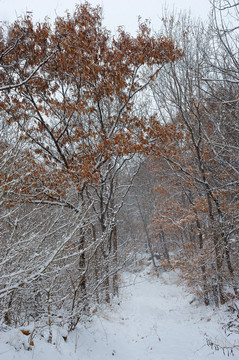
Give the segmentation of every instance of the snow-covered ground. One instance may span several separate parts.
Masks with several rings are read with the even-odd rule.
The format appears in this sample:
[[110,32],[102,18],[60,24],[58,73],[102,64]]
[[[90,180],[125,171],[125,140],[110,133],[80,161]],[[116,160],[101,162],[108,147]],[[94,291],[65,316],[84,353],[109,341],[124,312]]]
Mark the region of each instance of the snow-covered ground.
[[[111,307],[102,307],[96,311],[91,322],[81,326],[69,335],[67,341],[63,341],[61,330],[55,332],[55,345],[49,345],[43,337],[35,336],[32,351],[23,350],[22,342],[28,338],[17,330],[0,333],[0,360],[26,360],[30,359],[43,360],[107,360],[111,359],[126,360],[203,360],[208,359],[219,360],[228,358],[220,351],[216,351],[207,346],[205,339],[209,338],[223,346],[231,346],[235,340],[227,337],[222,329],[222,324],[226,319],[227,315],[224,308],[215,311],[210,307],[204,307],[195,301],[191,302],[193,298],[179,283],[177,275],[173,272],[160,274],[159,277],[149,275],[147,270],[138,274],[126,273],[122,276],[120,297]],[[234,359],[239,359],[239,353],[236,349]],[[18,352],[15,348],[21,348]]]

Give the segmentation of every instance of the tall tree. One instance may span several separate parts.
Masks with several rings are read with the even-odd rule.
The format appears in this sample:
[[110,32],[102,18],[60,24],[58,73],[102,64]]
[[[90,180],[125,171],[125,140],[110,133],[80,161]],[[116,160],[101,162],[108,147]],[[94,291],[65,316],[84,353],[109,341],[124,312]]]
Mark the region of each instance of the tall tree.
[[[53,28],[46,22],[33,25],[31,19],[27,18],[16,22],[10,26],[6,39],[2,36],[2,52],[4,56],[1,64],[4,75],[2,90],[0,96],[1,112],[10,127],[19,129],[25,162],[24,175],[14,190],[24,199],[28,201],[28,207],[40,206],[43,212],[45,206],[46,214],[53,209],[54,226],[61,224],[67,228],[61,237],[54,227],[54,240],[47,245],[52,246],[51,265],[46,262],[46,268],[39,264],[41,275],[56,270],[54,281],[47,286],[48,292],[44,294],[50,328],[58,304],[57,294],[64,293],[63,288],[59,289],[61,279],[70,280],[69,293],[73,299],[70,311],[68,295],[67,302],[69,328],[73,329],[79,321],[82,311],[86,311],[89,300],[100,290],[109,302],[112,284],[116,293],[117,252],[118,246],[117,241],[116,218],[128,189],[118,186],[119,174],[127,162],[131,160],[134,154],[142,150],[142,146],[146,141],[147,125],[153,117],[147,116],[138,110],[140,95],[159,74],[161,69],[166,63],[177,60],[182,56],[182,52],[176,48],[171,38],[162,35],[152,36],[147,23],[140,23],[137,36],[133,37],[120,28],[114,38],[102,25],[102,11],[100,7],[93,8],[88,2],[76,7],[74,14],[56,18]],[[21,42],[26,24],[31,36],[26,36]],[[10,294],[17,286],[8,288]],[[11,77],[6,71],[11,68]],[[98,292],[98,301],[102,300]],[[42,276],[37,276],[39,282]],[[43,276],[45,280],[52,280]]]

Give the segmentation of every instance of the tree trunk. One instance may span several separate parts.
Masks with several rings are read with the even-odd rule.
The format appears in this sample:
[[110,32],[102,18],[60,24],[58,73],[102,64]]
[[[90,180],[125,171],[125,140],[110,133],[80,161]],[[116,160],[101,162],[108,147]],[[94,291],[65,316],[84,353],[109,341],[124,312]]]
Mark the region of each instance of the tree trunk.
[[113,294],[114,296],[118,296],[118,274],[116,270],[117,268],[118,262],[117,253],[118,249],[117,238],[117,227],[115,223],[113,231],[113,259],[115,271],[113,277]]

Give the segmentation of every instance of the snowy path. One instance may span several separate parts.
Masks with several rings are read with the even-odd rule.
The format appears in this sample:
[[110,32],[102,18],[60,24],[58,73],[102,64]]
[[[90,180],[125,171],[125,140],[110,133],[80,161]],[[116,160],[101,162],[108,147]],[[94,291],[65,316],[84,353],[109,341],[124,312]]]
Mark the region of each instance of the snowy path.
[[[36,339],[34,351],[28,352],[22,350],[17,352],[6,344],[2,352],[0,347],[0,360],[26,360],[30,359],[43,360],[107,360],[111,359],[126,360],[221,360],[226,358],[221,351],[213,351],[206,344],[205,333],[221,343],[228,344],[220,325],[221,317],[225,316],[223,312],[213,313],[212,309],[201,306],[197,306],[196,302],[190,303],[192,296],[186,293],[182,287],[177,285],[177,276],[173,273],[164,273],[157,278],[148,276],[144,274],[135,275],[127,273],[124,277],[123,286],[121,290],[122,296],[120,304],[115,303],[112,307],[99,310],[94,316],[93,320],[85,326],[70,334],[66,343],[60,337],[56,338],[56,347],[50,345],[44,341]],[[239,353],[236,353],[234,359],[239,359]],[[135,284],[128,287],[131,282]]]
[[112,359],[113,354],[115,359],[124,360],[199,360],[211,359],[220,360],[225,358],[222,352],[212,351],[206,344],[205,333],[216,339],[220,333],[218,341],[226,341],[218,321],[218,315],[213,315],[212,309],[206,309],[189,303],[193,296],[186,294],[182,287],[177,286],[174,282],[178,279],[176,275],[166,273],[157,278],[146,278],[142,275],[135,278],[135,286],[125,287],[125,295],[121,304],[115,312],[115,307],[109,312],[97,315],[94,327],[89,331],[88,336],[85,332],[82,345],[85,350],[81,360],[105,360]]

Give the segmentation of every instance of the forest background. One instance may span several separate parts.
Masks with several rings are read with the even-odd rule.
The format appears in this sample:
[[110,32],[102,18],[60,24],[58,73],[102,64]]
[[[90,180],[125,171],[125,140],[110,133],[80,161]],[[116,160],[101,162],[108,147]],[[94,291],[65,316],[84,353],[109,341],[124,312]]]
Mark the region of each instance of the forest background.
[[46,21],[34,24],[30,15],[0,28],[0,149],[0,209],[1,319],[3,326],[23,326],[32,322],[48,328],[48,341],[52,342],[52,325],[63,326],[70,332],[82,321],[89,317],[96,304],[110,301],[117,294],[121,270],[130,266],[139,253],[148,252],[156,272],[176,268],[197,296],[207,306],[211,304],[219,305],[238,298],[238,180],[239,164],[238,89],[239,75],[238,36],[239,4],[235,1],[213,0],[209,22],[198,21],[183,13],[165,13],[162,20],[162,29],[152,34],[149,22],[139,20],[138,33],[134,37],[120,27],[114,37],[102,24],[102,9],[85,3],[76,7],[75,12],[64,17],[57,17],[53,26]]

